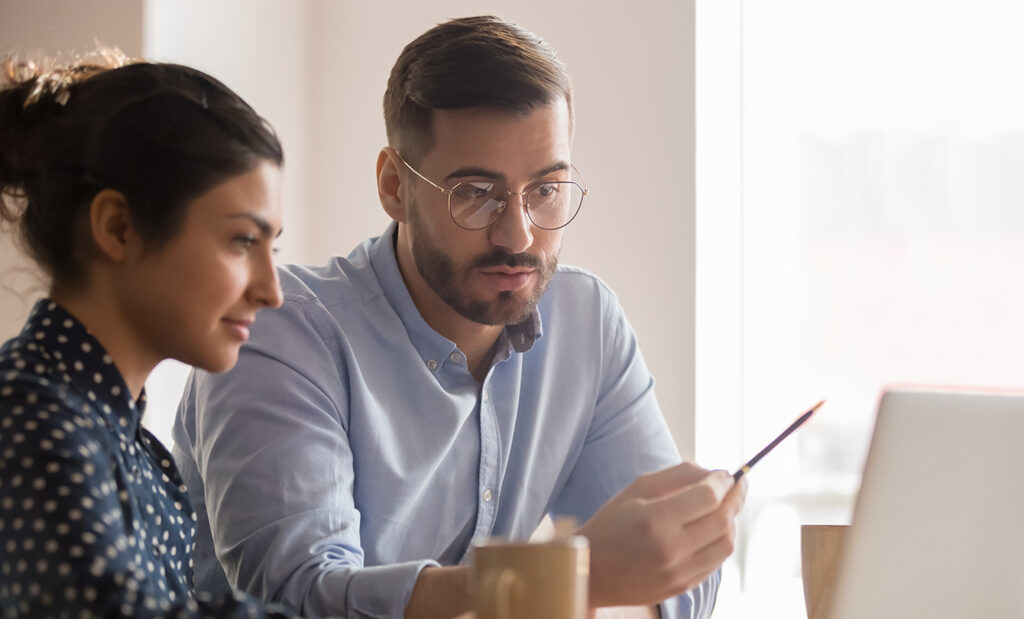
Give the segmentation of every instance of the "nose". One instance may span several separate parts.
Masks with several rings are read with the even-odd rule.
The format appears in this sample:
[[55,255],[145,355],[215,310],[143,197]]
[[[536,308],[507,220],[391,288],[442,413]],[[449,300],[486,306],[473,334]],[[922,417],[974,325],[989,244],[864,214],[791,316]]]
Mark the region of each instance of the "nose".
[[512,253],[522,253],[532,246],[533,242],[532,223],[526,212],[523,195],[519,193],[509,194],[506,210],[489,228],[489,237],[492,245],[504,248]]
[[259,307],[265,307],[276,308],[281,306],[283,302],[283,294],[271,251],[269,250],[260,256],[253,270],[247,293],[250,303]]

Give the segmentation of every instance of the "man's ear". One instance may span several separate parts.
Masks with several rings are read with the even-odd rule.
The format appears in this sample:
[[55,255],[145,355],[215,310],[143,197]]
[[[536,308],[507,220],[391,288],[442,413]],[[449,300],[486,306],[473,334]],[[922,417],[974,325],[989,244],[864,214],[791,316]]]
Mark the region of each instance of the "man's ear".
[[120,263],[126,259],[132,246],[138,242],[138,236],[134,229],[127,199],[122,193],[111,189],[104,189],[95,195],[90,205],[90,229],[94,244],[102,257],[116,263]]
[[397,153],[391,147],[385,147],[380,151],[376,166],[376,175],[379,197],[385,212],[396,222],[403,223],[407,221],[406,205],[402,198],[402,177]]

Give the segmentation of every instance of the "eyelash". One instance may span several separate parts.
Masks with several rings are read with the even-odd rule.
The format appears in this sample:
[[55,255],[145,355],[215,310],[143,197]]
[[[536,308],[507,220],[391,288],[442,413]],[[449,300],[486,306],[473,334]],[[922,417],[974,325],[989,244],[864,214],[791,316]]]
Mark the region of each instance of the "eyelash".
[[[250,250],[259,243],[260,239],[252,235],[240,235],[233,239],[236,244],[242,247],[246,251]],[[280,248],[276,246],[271,246],[271,254],[276,257],[280,252]]]
[[235,243],[241,246],[245,249],[250,249],[258,243],[258,239],[254,236],[250,235],[242,235],[234,237],[234,241]]

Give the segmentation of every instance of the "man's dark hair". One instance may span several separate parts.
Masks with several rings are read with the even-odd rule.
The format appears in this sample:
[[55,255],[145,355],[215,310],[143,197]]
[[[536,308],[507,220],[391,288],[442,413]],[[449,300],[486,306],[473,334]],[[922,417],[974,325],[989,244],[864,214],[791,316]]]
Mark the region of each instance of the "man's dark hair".
[[526,114],[538,107],[565,97],[572,118],[571,84],[564,65],[550,45],[536,35],[516,25],[493,16],[477,16],[450,20],[432,28],[407,45],[393,67],[384,98],[384,112],[388,141],[406,160],[415,165],[432,148],[431,111],[437,109],[456,109],[474,107],[491,107],[517,114]]

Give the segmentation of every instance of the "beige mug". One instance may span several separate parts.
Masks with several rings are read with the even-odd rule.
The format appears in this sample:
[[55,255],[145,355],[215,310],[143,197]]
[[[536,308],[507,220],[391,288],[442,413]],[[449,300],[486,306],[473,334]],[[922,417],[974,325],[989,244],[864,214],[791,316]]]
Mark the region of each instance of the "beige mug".
[[808,524],[801,527],[802,580],[808,619],[825,619],[835,593],[836,579],[842,547],[850,525],[832,525]]
[[476,619],[584,619],[587,611],[587,589],[589,574],[589,548],[586,538],[579,536],[568,536],[541,543],[513,542],[494,539],[474,544],[471,582]]

